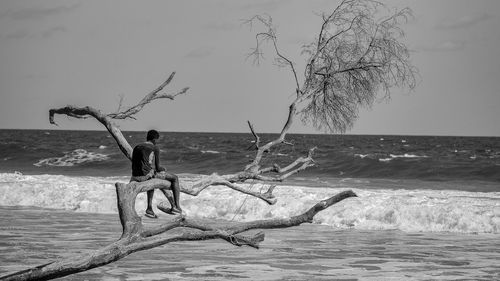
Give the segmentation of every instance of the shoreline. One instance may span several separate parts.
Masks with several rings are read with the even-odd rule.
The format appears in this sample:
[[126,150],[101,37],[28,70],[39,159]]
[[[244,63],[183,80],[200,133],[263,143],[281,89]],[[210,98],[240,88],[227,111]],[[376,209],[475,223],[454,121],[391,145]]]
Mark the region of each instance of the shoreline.
[[[394,230],[372,230],[338,229],[323,225],[305,224],[293,228],[264,230],[265,238],[259,249],[236,247],[220,240],[198,241],[175,243],[152,249],[135,253],[115,263],[66,277],[60,280],[147,280],[170,279],[187,280],[320,280],[358,278],[362,280],[370,279],[429,280],[439,276],[446,280],[467,279],[479,279],[494,280],[500,278],[500,269],[496,265],[500,252],[490,250],[500,248],[499,234],[423,233],[411,233]],[[0,219],[2,227],[0,234],[10,238],[0,245],[0,276],[9,273],[55,260],[67,258],[76,254],[89,253],[94,249],[105,246],[118,238],[121,229],[117,216],[106,214],[72,213],[67,211],[16,208],[11,210],[0,208],[0,212],[7,214]],[[161,223],[161,219],[143,221],[149,225]]]

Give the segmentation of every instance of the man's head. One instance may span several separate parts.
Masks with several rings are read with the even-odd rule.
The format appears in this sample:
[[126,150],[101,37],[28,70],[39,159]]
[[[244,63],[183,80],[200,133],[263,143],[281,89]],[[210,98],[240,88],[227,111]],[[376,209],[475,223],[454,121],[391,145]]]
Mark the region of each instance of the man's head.
[[149,130],[147,133],[147,141],[149,141],[155,144],[156,142],[156,140],[158,140],[160,136],[159,132],[155,130]]

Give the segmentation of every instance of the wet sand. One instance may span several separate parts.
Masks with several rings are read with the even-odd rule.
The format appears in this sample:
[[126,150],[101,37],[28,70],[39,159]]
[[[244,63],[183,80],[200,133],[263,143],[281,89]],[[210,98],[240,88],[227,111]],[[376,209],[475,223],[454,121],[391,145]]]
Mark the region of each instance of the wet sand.
[[[222,240],[174,243],[162,247],[136,253],[112,264],[67,277],[60,280],[436,280],[496,280],[500,279],[500,234],[410,233],[394,230],[369,231],[353,230],[337,230],[330,226],[306,224],[301,226],[288,229],[264,230],[266,237],[260,249],[233,246]],[[16,207],[0,207],[0,275],[77,254],[89,252],[116,240],[121,230],[117,214],[105,214],[77,213],[70,211]],[[158,220],[144,219],[147,224],[159,223]]]

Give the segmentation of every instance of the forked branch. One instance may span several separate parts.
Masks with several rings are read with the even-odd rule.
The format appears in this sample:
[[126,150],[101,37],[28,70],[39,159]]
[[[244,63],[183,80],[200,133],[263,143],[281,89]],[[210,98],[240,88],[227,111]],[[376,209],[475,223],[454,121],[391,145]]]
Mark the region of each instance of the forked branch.
[[144,106],[154,100],[164,98],[172,100],[177,96],[186,93],[189,87],[185,87],[180,91],[174,94],[160,93],[164,88],[166,86],[171,82],[175,75],[175,72],[171,72],[173,73],[158,87],[154,90],[148,94],[136,105],[132,106],[125,110],[113,113],[108,114],[107,116],[113,119],[122,119],[131,118],[136,119],[132,116],[141,111]]
[[76,118],[84,118],[93,117],[101,123],[108,131],[112,135],[123,154],[130,160],[132,159],[132,148],[131,146],[116,125],[112,122],[108,116],[104,114],[100,111],[94,108],[89,106],[83,107],[76,107],[67,105],[69,106],[56,109],[49,109],[49,122],[54,125],[57,125],[54,120],[55,114],[65,115]]
[[249,179],[256,179],[260,175],[252,174],[247,174],[243,173],[231,175],[220,176],[214,173],[214,174],[204,177],[196,182],[190,186],[182,185],[181,190],[182,192],[193,196],[197,196],[200,192],[211,186],[225,186],[236,191],[258,198],[266,202],[271,205],[275,204],[277,200],[271,191],[261,192],[252,191],[235,183],[238,182],[243,182]]
[[89,106],[81,107],[69,106],[49,110],[49,120],[50,124],[57,125],[54,119],[56,114],[65,115],[76,118],[85,119],[83,118],[93,117],[103,125],[113,137],[120,149],[130,161],[132,158],[132,148],[120,130],[112,121],[112,119],[117,119],[134,118],[133,116],[139,112],[144,106],[154,100],[162,98],[174,99],[178,95],[186,93],[189,88],[187,87],[174,94],[170,94],[160,93],[172,80],[175,76],[175,72],[172,73],[165,82],[148,94],[136,105],[132,106],[125,110],[118,112],[107,114],[103,113],[99,110]]
[[[281,173],[285,172],[278,164],[265,168],[261,168],[261,161],[267,152],[276,145],[286,143],[285,137],[296,115],[301,115],[303,122],[312,122],[317,128],[332,132],[344,132],[353,125],[358,116],[358,107],[371,107],[380,91],[384,98],[390,97],[391,88],[396,87],[413,89],[416,85],[417,70],[409,60],[409,50],[400,40],[405,34],[399,26],[411,17],[411,11],[408,7],[378,18],[385,5],[375,0],[343,0],[331,13],[322,15],[322,23],[317,39],[303,47],[302,53],[308,56],[304,73],[304,81],[300,87],[293,61],[283,55],[278,46],[276,29],[270,16],[255,16],[245,22],[251,25],[258,23],[264,26],[264,31],[256,34],[256,45],[250,54],[257,62],[263,56],[262,43],[271,43],[277,60],[283,62],[282,66],[288,66],[294,76],[296,99],[290,104],[288,117],[278,138],[263,145],[259,144],[253,161],[245,167],[245,172],[257,174],[257,178],[264,180],[281,180],[314,164],[311,154],[307,157],[301,157],[285,168],[289,169],[293,166],[302,163],[300,167],[294,171],[277,176],[261,176],[262,173],[270,172]],[[249,126],[255,140],[259,140],[254,128]]]

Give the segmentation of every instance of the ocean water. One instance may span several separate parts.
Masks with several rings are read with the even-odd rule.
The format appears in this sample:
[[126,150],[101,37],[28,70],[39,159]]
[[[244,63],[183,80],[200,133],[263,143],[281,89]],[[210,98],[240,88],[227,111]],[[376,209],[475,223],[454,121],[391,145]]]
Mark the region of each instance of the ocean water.
[[[192,243],[173,243],[160,248],[134,254],[110,265],[66,278],[67,280],[358,280],[500,280],[500,169],[500,138],[483,137],[289,135],[294,146],[284,146],[269,152],[267,164],[278,163],[285,165],[307,152],[310,147],[318,146],[315,157],[317,165],[278,185],[274,191],[279,201],[273,206],[223,187],[211,187],[195,197],[182,194],[181,203],[188,216],[232,222],[292,216],[303,212],[320,200],[347,189],[353,189],[359,197],[345,200],[318,214],[312,224],[281,230],[265,230],[266,238],[259,250],[233,246],[218,240]],[[82,131],[0,130],[0,275],[95,249],[119,238],[120,232],[114,187],[114,182],[129,182],[130,164],[105,131]],[[251,134],[189,133],[163,133],[160,146],[162,163],[170,171],[180,175],[181,184],[196,180],[203,174],[236,172],[249,162],[253,155]],[[143,141],[145,132],[124,132],[132,145]],[[136,202],[137,213],[143,214],[145,207],[145,195],[141,193]],[[254,190],[265,190],[267,183],[247,182],[246,186]],[[169,219],[168,215],[159,212],[159,220],[144,219],[149,225]],[[154,200],[155,205],[164,200],[158,191]],[[274,135],[262,135],[264,141]]]
[[[287,164],[306,153],[310,148],[316,146],[315,159],[318,165],[300,174],[308,179],[323,180],[342,178],[414,179],[430,181],[455,181],[474,180],[500,183],[500,137],[457,137],[409,136],[307,135],[287,135],[287,141],[293,142],[293,146],[284,145],[272,150],[268,156],[268,164],[279,163]],[[0,172],[13,172],[18,171],[24,174],[54,174],[80,176],[121,176],[130,174],[130,165],[119,150],[111,136],[105,131],[0,130]],[[237,172],[249,162],[254,153],[250,148],[253,140],[252,134],[234,133],[173,133],[163,133],[160,145],[162,162],[171,171],[175,173],[209,174],[214,172],[225,173]],[[125,136],[132,145],[145,141],[145,132],[124,132]],[[260,134],[262,142],[273,139],[277,136],[269,134]]]

